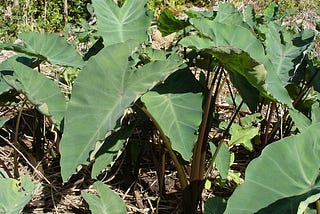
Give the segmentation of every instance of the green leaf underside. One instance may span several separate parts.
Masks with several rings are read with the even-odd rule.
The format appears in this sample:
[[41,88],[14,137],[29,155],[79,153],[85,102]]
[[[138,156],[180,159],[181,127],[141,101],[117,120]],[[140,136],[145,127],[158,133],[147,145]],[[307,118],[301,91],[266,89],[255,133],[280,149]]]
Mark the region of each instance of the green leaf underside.
[[[239,186],[230,198],[228,202],[226,213],[230,213],[234,214],[241,213],[254,213],[263,208],[281,199],[306,194],[310,192],[316,194],[320,192],[320,183],[316,180],[319,176],[320,158],[320,135],[317,133],[320,128],[320,122],[312,125],[304,132],[298,135],[285,138],[266,147],[262,152],[261,156],[251,162],[246,171],[246,176],[245,183]],[[292,207],[297,205],[293,202],[289,200],[287,206]]]
[[134,39],[140,42],[147,40],[147,34],[146,32],[150,25],[150,18],[146,14],[146,9],[145,7],[147,0],[126,0],[120,9],[113,1],[107,0],[93,0],[93,6],[95,10],[95,14],[97,17],[98,32],[103,38],[105,46],[127,41],[127,40]]
[[61,158],[61,168],[63,180],[66,181],[70,175],[74,173],[79,165],[87,163],[90,152],[98,140],[103,140],[107,132],[113,130],[126,109],[132,105],[134,101],[160,81],[164,79],[170,74],[174,72],[182,64],[182,60],[173,60],[169,57],[167,60],[151,62],[137,69],[131,68],[132,64],[129,58],[136,43],[132,41],[127,42],[105,47],[96,55],[88,60],[75,82],[72,96],[67,109],[65,119],[65,129],[60,146]]
[[17,180],[10,178],[0,178],[0,184],[1,188],[0,195],[0,213],[13,214],[20,213],[27,203],[31,200],[34,190],[38,188],[39,184],[33,184],[29,176],[23,176],[18,180]]
[[6,67],[11,67],[10,70],[2,71],[3,77],[7,82],[12,87],[16,90],[25,94],[30,102],[36,106],[41,113],[51,118],[52,121],[59,127],[64,116],[66,108],[66,100],[64,96],[56,83],[49,79],[44,75],[28,67],[17,61],[19,57],[13,57],[8,60],[4,63],[8,63]]
[[24,42],[26,47],[24,52],[27,54],[30,53],[34,56],[36,56],[41,59],[45,59],[53,65],[69,66],[79,68],[83,67],[83,62],[82,58],[72,46],[62,37],[58,35],[50,33],[26,32],[19,35],[19,38]]
[[190,160],[192,154],[192,150],[197,137],[195,134],[201,122],[202,114],[202,94],[198,92],[199,89],[192,92],[191,90],[199,87],[193,75],[187,70],[181,70],[168,78],[168,79],[164,84],[157,87],[143,96],[141,100],[144,102],[148,110],[156,120],[166,135],[169,137],[173,150],[178,151],[185,160]]
[[93,184],[93,186],[97,192],[98,196],[87,192],[83,190],[81,192],[82,195],[85,200],[89,205],[90,209],[93,214],[126,214],[126,208],[124,203],[120,197],[107,186],[103,183],[99,181],[98,181]]

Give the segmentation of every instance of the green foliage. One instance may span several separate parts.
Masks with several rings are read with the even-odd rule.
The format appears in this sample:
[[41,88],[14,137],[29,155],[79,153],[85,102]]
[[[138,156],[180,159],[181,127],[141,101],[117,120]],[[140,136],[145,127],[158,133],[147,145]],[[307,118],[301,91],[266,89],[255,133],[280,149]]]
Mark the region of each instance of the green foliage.
[[62,176],[65,181],[74,173],[78,165],[86,163],[89,153],[93,148],[96,142],[104,139],[107,132],[116,129],[119,121],[123,115],[124,111],[128,108],[143,94],[153,87],[158,82],[164,79],[178,68],[183,63],[179,58],[175,59],[173,55],[165,60],[154,61],[138,68],[130,56],[135,47],[136,41],[129,40],[125,43],[120,43],[106,47],[93,57],[89,59],[75,81],[71,98],[66,113],[64,135],[61,142],[61,165]]
[[[143,101],[149,111],[169,138],[173,149],[179,152],[186,161],[191,159],[193,146],[197,137],[195,134],[201,122],[202,108],[202,94],[200,92],[200,88],[194,77],[189,70],[180,70],[166,80],[163,84],[156,87],[151,91],[144,95],[141,100]],[[188,117],[184,117],[184,115],[189,115]]]
[[102,37],[104,41],[104,45],[109,46],[107,45],[115,44],[120,42],[124,42],[130,39],[134,39],[139,42],[141,42],[147,39],[147,34],[146,32],[150,24],[150,18],[147,16],[145,6],[147,0],[127,0],[120,9],[113,1],[97,0],[92,2],[93,4],[97,18],[98,32]]
[[[158,26],[163,35],[183,30],[184,34],[178,45],[166,51],[154,50],[149,47],[147,32],[151,23],[146,6],[146,1],[128,0],[117,5],[112,0],[93,0],[93,7],[97,22],[97,30],[84,23],[83,41],[95,41],[93,47],[85,53],[83,59],[62,37],[49,33],[24,33],[19,36],[23,41],[23,45],[13,44],[2,44],[0,48],[16,51],[20,54],[0,64],[0,94],[5,95],[12,92],[24,94],[24,101],[32,103],[58,126],[63,133],[60,145],[60,163],[63,182],[67,182],[71,175],[78,171],[79,167],[93,162],[92,177],[97,177],[106,167],[110,167],[123,150],[135,126],[134,122],[124,120],[128,108],[135,113],[142,111],[158,130],[161,146],[170,156],[175,165],[183,193],[184,209],[196,214],[205,181],[218,180],[210,177],[210,171],[215,165],[224,181],[230,176],[239,185],[241,173],[231,171],[232,157],[239,154],[229,152],[230,147],[236,150],[242,146],[251,152],[262,153],[260,157],[252,161],[246,171],[245,183],[239,187],[227,202],[226,213],[266,213],[287,211],[289,205],[293,211],[305,210],[309,203],[313,203],[319,194],[319,138],[316,133],[319,128],[319,73],[319,65],[308,56],[314,35],[307,31],[294,32],[282,26],[278,18],[275,3],[268,7],[263,16],[259,16],[249,7],[243,14],[230,4],[220,4],[218,12],[186,12],[187,18],[183,21],[175,17],[171,10],[165,10],[160,16]],[[99,196],[82,191],[84,197],[93,213],[125,213],[124,202],[101,181],[93,184]],[[221,92],[225,84],[233,104],[231,117],[219,117],[217,99],[223,97]],[[58,74],[54,81],[40,71],[43,61],[57,66],[68,67],[65,74]],[[225,201],[221,198],[209,199],[205,206],[205,212],[222,213],[225,209]],[[59,85],[62,78],[72,89],[67,103]],[[241,112],[243,102],[247,104],[251,112]],[[221,130],[217,121],[224,121],[225,127]],[[244,102],[236,101],[239,94]],[[184,59],[175,52],[183,53]],[[243,114],[252,114],[246,118]],[[233,91],[232,86],[238,91]]]
[[6,68],[6,69],[1,71],[3,79],[13,88],[17,91],[22,93],[26,95],[30,102],[37,106],[38,110],[45,115],[51,118],[53,122],[58,126],[60,126],[63,119],[66,107],[66,100],[64,96],[56,84],[47,78],[43,75],[26,66],[18,62],[20,57],[14,58],[11,58],[4,63],[9,63],[8,67],[11,69]]
[[13,214],[20,213],[25,206],[31,199],[35,190],[39,188],[40,184],[36,184],[31,181],[30,177],[25,175],[26,176],[23,176],[18,180],[10,178],[0,178],[0,184],[1,188],[0,197],[0,213],[4,213]]
[[[301,134],[283,139],[265,148],[261,156],[250,163],[246,171],[245,183],[239,187],[231,197],[228,202],[227,208],[225,213],[280,213],[296,213],[301,200],[302,201],[311,196],[320,192],[319,174],[320,158],[319,160],[320,148],[319,144],[320,140],[317,131],[320,127],[320,123],[315,123]],[[273,176],[277,176],[277,180],[275,181]],[[254,196],[255,200],[251,200]],[[298,199],[293,197],[299,197]],[[280,199],[286,199],[281,201]]]
[[126,212],[126,208],[121,198],[103,183],[99,181],[98,181],[93,184],[93,186],[96,190],[98,195],[93,195],[95,194],[88,193],[85,191],[81,191],[81,193],[84,198],[89,205],[90,209],[93,214],[125,214]]
[[[38,31],[42,30],[52,32],[61,31],[64,26],[64,0],[46,1],[27,1],[27,2],[20,0],[18,5],[16,8],[11,1],[6,1],[0,5],[0,11],[2,15],[0,19],[0,23],[2,27],[0,31],[0,38],[2,42],[11,40],[17,36],[20,32],[33,31]],[[76,23],[80,21],[81,18],[86,19],[90,18],[90,14],[87,10],[87,6],[92,0],[79,1],[81,0],[74,1],[68,1],[68,23]]]

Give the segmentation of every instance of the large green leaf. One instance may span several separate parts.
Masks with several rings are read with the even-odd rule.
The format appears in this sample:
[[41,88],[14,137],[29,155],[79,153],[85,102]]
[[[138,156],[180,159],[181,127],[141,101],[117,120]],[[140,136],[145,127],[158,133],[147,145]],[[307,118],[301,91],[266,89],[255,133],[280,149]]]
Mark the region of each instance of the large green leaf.
[[181,70],[168,78],[164,84],[157,87],[143,96],[142,100],[145,104],[148,110],[156,120],[165,133],[169,138],[173,149],[179,152],[185,160],[190,160],[194,144],[197,138],[196,134],[195,134],[201,122],[202,116],[202,94],[198,93],[200,89],[198,84],[194,77],[189,70]]
[[291,35],[288,31],[283,30],[281,26],[271,21],[263,30],[265,33],[266,41],[265,39],[266,51],[266,55],[267,59],[265,63],[265,66],[268,72],[266,79],[266,83],[268,84],[268,92],[272,94],[276,99],[287,106],[292,107],[291,102],[292,102],[285,87],[288,83],[291,77],[291,73],[295,68],[298,62],[299,63],[303,53],[306,50],[313,38],[313,34],[308,34],[304,36],[304,34],[299,35],[295,37]]
[[130,39],[134,39],[141,42],[147,39],[147,30],[150,25],[150,18],[146,14],[146,4],[147,0],[126,0],[120,9],[112,0],[93,0],[93,5],[95,10],[95,14],[97,18],[98,32],[103,38],[105,46],[117,43],[124,42]]
[[0,195],[0,213],[11,214],[15,214],[20,213],[25,206],[31,199],[35,190],[39,187],[40,184],[34,184],[31,180],[29,176],[25,175],[26,176],[23,176],[18,180],[10,178],[0,178],[0,184],[1,188]]
[[[254,59],[260,63],[265,63],[265,58],[264,49],[260,41],[256,37],[254,33],[249,29],[249,26],[245,27],[241,25],[229,23],[222,23],[215,20],[211,20],[204,18],[193,18],[189,20],[194,26],[196,28],[206,37],[211,40],[211,45],[204,48],[224,46],[231,46],[236,47],[248,53],[250,57]],[[187,37],[182,39],[180,43],[184,45],[185,42],[192,43],[193,36],[191,37]],[[200,49],[205,47],[196,47]],[[219,11],[218,14],[224,11]]]
[[3,77],[9,85],[19,92],[25,94],[29,101],[37,107],[40,112],[47,116],[51,118],[52,122],[59,126],[61,123],[65,113],[66,107],[66,100],[64,96],[56,83],[49,79],[44,75],[30,68],[19,62],[19,57],[13,57],[3,63],[6,63],[6,70],[1,70]]
[[[300,198],[310,197],[310,193],[317,194],[320,192],[319,172],[320,164],[320,136],[318,132],[320,128],[320,122],[312,125],[306,130],[300,134],[283,139],[266,147],[262,152],[261,156],[251,162],[246,171],[246,176],[244,184],[240,185],[229,199],[226,212],[234,214],[241,213],[255,213],[272,204],[273,209],[271,213],[281,213],[276,210],[277,207],[298,207],[300,200],[283,200],[287,198],[303,195],[308,195]],[[270,213],[270,211],[264,213]]]
[[124,113],[125,110],[129,107],[144,93],[177,69],[182,63],[181,58],[175,59],[172,54],[167,60],[164,60],[151,62],[143,66],[136,68],[130,56],[132,51],[135,46],[135,42],[130,41],[106,47],[97,54],[89,59],[75,81],[70,102],[66,111],[64,133],[60,144],[61,160],[61,168],[63,180],[66,181],[70,175],[74,173],[79,165],[87,163],[89,154],[98,140],[103,140],[107,132],[114,129]]
[[89,205],[90,211],[94,214],[126,214],[126,208],[124,203],[120,197],[115,193],[107,186],[103,183],[99,181],[98,181],[93,184],[93,186],[96,190],[98,195],[95,195],[82,190],[81,193],[83,197]]
[[49,33],[26,32],[19,35],[19,38],[23,41],[25,45],[25,49],[23,51],[19,51],[30,55],[35,56],[40,59],[45,60],[49,62],[54,65],[70,66],[80,68],[83,66],[83,61],[81,57],[73,47],[63,38],[55,34]]

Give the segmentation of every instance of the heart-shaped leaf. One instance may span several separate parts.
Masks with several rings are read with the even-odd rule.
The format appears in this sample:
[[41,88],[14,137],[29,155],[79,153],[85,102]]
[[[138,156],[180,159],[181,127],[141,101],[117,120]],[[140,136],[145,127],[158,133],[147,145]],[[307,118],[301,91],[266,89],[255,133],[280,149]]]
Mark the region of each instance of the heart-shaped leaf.
[[98,32],[103,38],[105,46],[122,42],[124,42],[130,39],[133,39],[141,42],[147,39],[147,30],[149,27],[151,22],[149,17],[146,14],[146,4],[147,0],[126,0],[120,9],[112,0],[93,0],[93,4],[95,12],[97,18]]
[[91,151],[98,140],[104,140],[106,133],[114,129],[127,108],[131,106],[139,97],[150,89],[160,81],[164,80],[167,76],[176,70],[182,63],[181,58],[176,59],[172,56],[165,60],[151,62],[143,66],[136,68],[130,57],[136,43],[132,41],[125,42],[106,47],[97,54],[89,59],[75,81],[70,102],[66,112],[64,134],[60,143],[61,161],[61,168],[63,180],[66,181],[70,175],[74,173],[77,167],[81,164],[85,164]]
[[19,35],[19,38],[25,43],[25,48],[23,52],[29,55],[35,56],[40,59],[45,60],[54,65],[70,66],[80,68],[83,66],[83,62],[82,58],[72,46],[63,38],[55,34],[49,33],[26,32]]
[[[189,70],[182,70],[170,76],[164,84],[157,87],[143,96],[142,100],[145,104],[148,110],[157,121],[160,126],[163,130],[165,134],[169,137],[173,150],[178,151],[185,160],[190,160],[192,154],[192,150],[197,137],[195,134],[201,122],[202,116],[202,94],[198,93],[200,90],[199,86],[194,77]],[[192,89],[196,89],[197,90],[192,92]]]
[[[296,213],[299,203],[312,195],[320,193],[319,171],[320,165],[320,136],[318,132],[320,128],[320,122],[312,125],[299,135],[288,137],[281,140],[266,147],[262,152],[261,156],[251,162],[246,170],[246,176],[244,184],[240,185],[229,199],[226,211],[225,213],[230,213],[234,214],[243,213],[258,213],[259,209],[262,213],[287,213],[286,210],[290,210],[295,207],[290,213]],[[270,205],[272,209],[266,208]],[[268,209],[263,212],[263,208]],[[275,210],[280,209],[285,211]]]
[[3,63],[6,63],[6,70],[2,70],[1,72],[6,82],[13,88],[19,92],[21,92],[27,97],[30,102],[36,106],[41,113],[51,118],[52,122],[54,122],[59,127],[65,114],[66,106],[66,100],[60,89],[57,84],[48,78],[44,75],[19,62],[19,57],[13,57]]

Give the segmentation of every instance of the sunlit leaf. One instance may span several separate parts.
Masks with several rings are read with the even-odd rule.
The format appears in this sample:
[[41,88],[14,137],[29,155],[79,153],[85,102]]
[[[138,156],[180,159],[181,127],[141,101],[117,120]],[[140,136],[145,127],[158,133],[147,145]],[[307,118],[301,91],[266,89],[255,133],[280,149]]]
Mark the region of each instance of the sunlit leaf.
[[126,0],[120,9],[112,0],[93,0],[93,5],[97,19],[98,32],[103,38],[105,46],[122,42],[124,42],[130,39],[133,39],[141,42],[147,39],[147,30],[149,27],[151,22],[149,17],[146,14],[146,4],[147,0]]
[[[173,149],[179,152],[185,160],[190,160],[192,154],[192,150],[197,137],[196,134],[197,130],[202,118],[202,94],[199,92],[200,88],[193,75],[187,70],[182,70],[170,76],[164,84],[157,87],[143,96],[142,100],[145,104],[148,110],[157,121],[165,133],[169,138]],[[195,89],[197,91],[191,91]]]
[[[242,213],[255,213],[264,208],[266,208],[266,212],[260,213],[286,213],[294,207],[297,209],[301,201],[310,196],[320,192],[319,174],[320,162],[320,136],[318,132],[320,128],[320,122],[312,125],[305,131],[298,135],[285,138],[266,147],[262,152],[261,156],[251,162],[246,170],[246,175],[244,184],[240,185],[229,199],[226,211],[225,213],[235,214]],[[288,210],[280,212],[275,209],[281,209]],[[268,205],[273,209],[267,209]],[[296,210],[290,211],[296,213]]]
[[136,44],[133,40],[106,47],[97,54],[89,59],[75,81],[70,102],[66,112],[64,134],[60,143],[61,163],[61,168],[63,180],[66,181],[71,174],[75,173],[78,165],[88,163],[89,154],[93,149],[97,141],[105,140],[106,133],[116,128],[125,110],[133,104],[139,97],[176,70],[182,63],[182,59],[171,56],[167,60],[154,61],[138,68],[136,68],[130,56]]
[[77,52],[64,38],[52,33],[25,32],[19,35],[19,38],[23,41],[25,45],[25,49],[24,53],[31,55],[43,60],[47,60],[49,62],[54,65],[70,66],[80,68],[83,66],[83,61],[81,56]]

